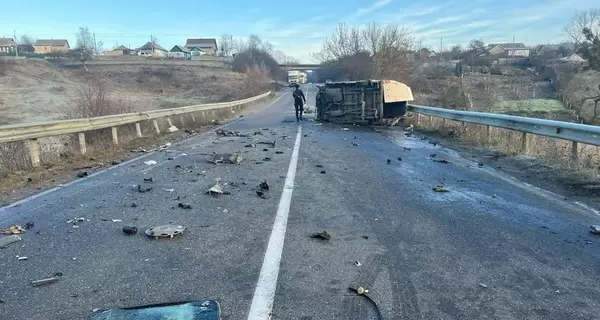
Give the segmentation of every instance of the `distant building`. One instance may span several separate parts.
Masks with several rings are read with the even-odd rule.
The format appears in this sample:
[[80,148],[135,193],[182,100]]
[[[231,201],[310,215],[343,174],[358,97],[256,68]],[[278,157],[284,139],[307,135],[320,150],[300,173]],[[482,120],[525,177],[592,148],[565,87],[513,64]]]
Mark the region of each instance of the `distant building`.
[[487,51],[490,55],[494,56],[511,57],[509,58],[521,57],[525,58],[530,56],[530,49],[526,47],[523,43],[504,43],[500,44],[489,44]]
[[15,52],[17,45],[13,38],[0,38],[0,54],[12,53]]
[[159,45],[155,43],[153,43],[149,41],[138,49],[139,55],[146,56],[160,57],[164,57],[167,56],[168,51],[166,49]]
[[168,55],[169,57],[176,58],[187,59],[191,57],[191,53],[189,49],[184,46],[175,45],[169,52]]
[[40,39],[35,42],[33,46],[35,50],[35,52],[40,54],[58,52],[66,52],[70,50],[69,42],[65,39]]
[[197,39],[187,39],[186,43],[184,47],[192,51],[193,48],[197,48],[205,54],[198,54],[201,55],[210,55],[215,56],[218,50],[216,39],[212,38],[201,38]]
[[424,59],[428,59],[436,56],[436,55],[435,51],[427,49],[428,48],[423,48],[419,50],[418,54],[419,58]]

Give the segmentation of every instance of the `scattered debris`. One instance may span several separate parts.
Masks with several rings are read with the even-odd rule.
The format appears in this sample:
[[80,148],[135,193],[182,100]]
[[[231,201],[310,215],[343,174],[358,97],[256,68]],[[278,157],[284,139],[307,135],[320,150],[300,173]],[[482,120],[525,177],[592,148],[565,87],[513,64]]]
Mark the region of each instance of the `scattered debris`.
[[284,152],[282,151],[276,151],[275,154],[284,154]]
[[60,278],[60,276],[56,276],[54,277],[37,280],[31,282],[32,286],[36,287],[45,285],[57,282]]
[[214,196],[218,196],[224,194],[222,187],[220,184],[221,180],[220,178],[215,178],[215,184],[205,193]]
[[193,207],[189,204],[183,203],[178,203],[178,207],[184,209],[190,209]]
[[433,191],[438,192],[446,192],[450,191],[442,184],[440,184],[436,186],[433,189]]
[[387,159],[387,164],[390,164],[391,163],[391,159]]
[[260,141],[262,142],[258,142],[258,144],[262,144],[269,145],[274,148],[276,144],[276,141],[269,142],[267,141]]
[[324,230],[324,231],[319,232],[317,233],[313,233],[311,236],[311,238],[314,238],[324,240],[330,240],[331,238],[330,234],[328,234],[328,232]]
[[17,260],[20,261],[24,260],[28,260],[28,257],[24,256],[17,256]]
[[367,236],[362,236],[363,239],[369,239],[369,237]]
[[4,248],[11,244],[22,240],[22,238],[20,236],[16,235],[11,235],[9,236],[0,238],[0,248]]
[[164,188],[163,190],[167,192],[174,192],[174,188]]
[[135,208],[136,207],[138,206],[134,201],[131,205],[131,207]]
[[153,178],[151,177],[149,178],[144,178],[143,181],[145,182],[149,182],[149,183],[153,182]]
[[270,188],[266,180],[265,180],[258,185],[256,192],[256,194],[260,197],[264,199],[269,199],[270,197],[270,191],[269,193]]
[[434,158],[438,155],[434,153],[429,155],[431,156],[430,157]]
[[434,159],[433,161],[435,162],[447,164],[451,162],[445,159]]
[[8,228],[4,229],[0,229],[0,233],[10,235],[24,233],[25,231],[25,229],[19,225],[13,225]]
[[167,160],[174,160],[174,158],[172,157],[168,157]]
[[180,130],[175,126],[171,126],[166,130],[170,133],[176,132]]
[[316,167],[320,168],[324,167],[321,165],[316,165]]
[[485,165],[481,162],[479,162],[478,165],[479,167],[483,167]]
[[247,137],[250,135],[246,134],[241,134],[240,132],[236,131],[228,131],[220,129],[218,130],[216,130],[216,134],[220,136],[228,136],[243,137]]
[[402,158],[400,157],[397,158],[398,161],[402,161]]
[[590,232],[597,234],[600,234],[600,225],[594,225],[590,226]]
[[326,172],[327,171],[323,170],[319,172],[322,174],[326,174]]
[[118,222],[122,222],[122,220],[120,219],[112,219],[110,220],[114,223]]
[[362,265],[360,261],[356,260],[358,261],[355,261],[355,265],[357,266],[361,266]]
[[255,148],[256,146],[256,144],[247,144],[243,147],[251,148]]
[[33,228],[35,225],[35,223],[30,221],[31,222],[27,222],[24,227],[27,230]]
[[79,172],[77,175],[77,177],[82,178],[88,176],[88,172],[86,171],[82,172]]
[[479,283],[478,285],[483,288],[488,288],[488,286],[487,285],[483,283]]
[[152,190],[152,187],[142,187],[141,185],[137,185],[138,192],[143,193],[148,192]]
[[172,238],[176,235],[181,235],[184,231],[186,228],[180,225],[175,225],[170,224],[166,225],[158,226],[150,228],[145,231],[145,234],[154,238],[157,239],[160,237],[168,237]]
[[345,128],[341,128],[342,131],[348,131],[351,129],[347,128],[343,127]]
[[131,224],[129,224],[124,226],[123,225],[122,231],[126,234],[131,235],[135,235],[138,231],[137,227]]
[[154,160],[148,160],[150,161],[145,161],[144,164],[149,165],[155,165],[158,163]]
[[243,159],[242,155],[240,151],[236,151],[238,152],[234,152],[229,158],[229,162],[233,164],[240,164]]
[[411,148],[406,147],[402,148],[406,151],[411,151]]
[[264,159],[263,157],[263,161],[269,161],[273,159],[269,157],[265,157]]
[[351,145],[355,147],[359,146],[359,144],[354,142],[353,141]]

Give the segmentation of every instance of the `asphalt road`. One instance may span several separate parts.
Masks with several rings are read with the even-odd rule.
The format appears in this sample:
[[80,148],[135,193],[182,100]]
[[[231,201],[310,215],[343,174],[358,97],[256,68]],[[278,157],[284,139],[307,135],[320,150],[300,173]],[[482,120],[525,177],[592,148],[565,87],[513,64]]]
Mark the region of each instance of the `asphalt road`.
[[[415,134],[409,137],[397,129],[378,132],[368,128],[319,125],[311,121],[295,124],[290,92],[259,111],[250,112],[224,129],[250,133],[250,137],[219,137],[213,132],[194,137],[159,153],[117,167],[13,207],[0,209],[0,227],[32,221],[36,225],[21,236],[23,240],[0,251],[0,319],[86,319],[94,308],[123,307],[153,303],[205,299],[220,300],[225,319],[246,319],[259,314],[260,305],[272,306],[272,319],[376,319],[373,306],[348,290],[349,285],[366,287],[385,319],[597,319],[600,308],[599,264],[600,238],[588,233],[588,225],[599,222],[599,217],[557,196],[520,183],[490,168],[483,167]],[[143,235],[145,228],[168,223],[184,225],[187,229],[182,236],[156,240]],[[206,163],[207,152],[229,153],[242,150],[244,159],[240,165]],[[219,177],[230,194],[214,197],[204,194]],[[31,287],[30,281],[51,276],[62,272],[61,281],[42,287]],[[255,187],[265,179],[271,187],[269,200],[257,197]],[[130,237],[120,231],[124,223],[133,221],[141,232]],[[311,233],[325,230],[332,236],[328,242],[310,238]],[[437,193],[431,189],[442,181],[450,192]],[[258,143],[254,149],[244,145],[261,142],[276,141],[275,148]],[[138,193],[136,184],[153,187],[150,192]],[[74,225],[66,222],[76,217],[90,219]],[[309,102],[314,101],[314,87],[309,89]],[[178,208],[179,202],[192,205],[191,209]],[[142,181],[152,176],[153,184]],[[26,256],[29,260],[17,260],[17,256]],[[157,165],[143,164],[154,159]],[[444,158],[451,163],[434,162]]]

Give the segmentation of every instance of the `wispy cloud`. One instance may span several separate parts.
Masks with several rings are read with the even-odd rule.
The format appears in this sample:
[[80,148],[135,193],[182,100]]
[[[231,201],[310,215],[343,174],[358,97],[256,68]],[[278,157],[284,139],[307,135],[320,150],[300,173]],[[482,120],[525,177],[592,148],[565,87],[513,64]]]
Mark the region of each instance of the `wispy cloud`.
[[360,8],[351,14],[350,17],[355,18],[357,18],[366,15],[382,8],[386,6],[392,2],[392,0],[378,0],[368,7]]

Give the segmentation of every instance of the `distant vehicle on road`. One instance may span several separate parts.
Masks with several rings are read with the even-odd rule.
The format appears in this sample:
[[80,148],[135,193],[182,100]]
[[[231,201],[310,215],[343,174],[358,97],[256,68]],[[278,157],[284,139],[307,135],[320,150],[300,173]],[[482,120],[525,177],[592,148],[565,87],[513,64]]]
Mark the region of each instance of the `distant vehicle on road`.
[[394,125],[406,116],[407,108],[407,103],[414,100],[411,88],[405,84],[392,80],[374,80],[352,81],[334,82],[327,80],[325,85],[317,85],[318,89],[315,106],[316,120],[321,122],[326,121],[341,123],[366,124],[387,124]]

